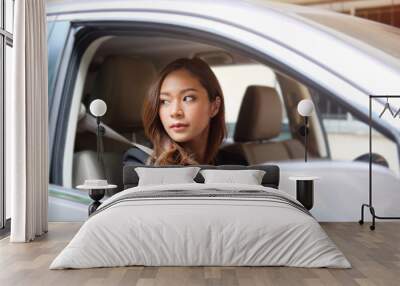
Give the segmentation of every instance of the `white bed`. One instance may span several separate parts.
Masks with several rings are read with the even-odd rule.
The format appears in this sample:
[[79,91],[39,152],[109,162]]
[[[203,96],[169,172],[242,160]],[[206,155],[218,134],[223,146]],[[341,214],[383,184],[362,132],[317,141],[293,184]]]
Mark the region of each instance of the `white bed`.
[[135,265],[156,266],[278,266],[311,267],[351,268],[350,263],[327,235],[316,220],[292,197],[280,190],[259,185],[186,183],[165,185],[139,186],[127,189],[106,200],[99,208],[84,224],[72,240],[50,265],[50,269],[106,267]]

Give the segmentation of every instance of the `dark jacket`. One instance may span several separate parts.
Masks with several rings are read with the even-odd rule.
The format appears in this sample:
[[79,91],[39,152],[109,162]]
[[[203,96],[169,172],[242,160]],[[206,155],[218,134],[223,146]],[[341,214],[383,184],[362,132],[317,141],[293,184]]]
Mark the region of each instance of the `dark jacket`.
[[[223,150],[220,150],[215,158],[215,165],[248,165],[248,163],[244,157],[237,154],[230,153]],[[123,165],[130,163],[141,164],[145,165],[149,155],[140,149],[136,147],[131,147],[124,153],[123,158]]]

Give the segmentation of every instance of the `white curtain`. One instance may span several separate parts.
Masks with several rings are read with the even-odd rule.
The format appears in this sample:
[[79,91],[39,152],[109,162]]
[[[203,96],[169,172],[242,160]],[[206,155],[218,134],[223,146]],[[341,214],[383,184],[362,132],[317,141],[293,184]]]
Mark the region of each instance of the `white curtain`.
[[14,65],[12,88],[13,92],[6,99],[6,157],[6,188],[9,188],[11,195],[11,231],[10,242],[28,242],[48,231],[48,224],[47,216],[48,208],[48,119],[47,64],[47,45],[45,0],[16,0],[15,4],[13,61]]

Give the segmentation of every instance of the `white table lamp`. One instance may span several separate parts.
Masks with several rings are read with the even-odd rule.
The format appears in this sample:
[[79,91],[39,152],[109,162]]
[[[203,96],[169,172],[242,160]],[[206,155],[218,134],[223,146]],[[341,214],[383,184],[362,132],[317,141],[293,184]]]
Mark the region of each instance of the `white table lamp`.
[[104,101],[100,99],[95,99],[97,100],[93,100],[90,105],[90,112],[97,118],[101,117],[105,114],[107,110],[107,106],[105,102]]
[[305,162],[307,162],[307,157],[308,141],[307,136],[308,138],[308,131],[307,133],[308,127],[308,117],[311,116],[312,113],[314,109],[314,105],[312,101],[308,99],[303,99],[298,103],[297,110],[299,114],[303,117],[304,117],[305,123],[304,127],[305,147]]

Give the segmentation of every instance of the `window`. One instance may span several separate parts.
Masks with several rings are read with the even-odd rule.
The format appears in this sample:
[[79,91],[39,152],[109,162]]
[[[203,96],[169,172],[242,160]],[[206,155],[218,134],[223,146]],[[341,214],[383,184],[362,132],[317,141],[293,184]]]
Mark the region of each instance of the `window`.
[[9,205],[10,201],[10,194],[6,193],[4,185],[5,183],[4,178],[5,167],[4,156],[5,152],[4,147],[4,139],[5,123],[3,119],[4,117],[4,108],[6,95],[11,92],[11,83],[12,65],[13,67],[12,58],[13,34],[14,8],[14,0],[0,0],[0,61],[1,65],[0,70],[0,145],[0,228],[4,229],[7,220],[10,216],[10,209]]
[[[248,64],[244,65],[240,65],[219,67],[213,67],[212,69],[219,81],[224,94],[225,106],[225,119],[227,124],[228,136],[228,140],[232,140],[235,126],[239,112],[242,100],[244,96],[247,87],[251,85],[260,85],[272,87],[275,87],[276,83],[276,78],[273,70],[261,64]],[[287,139],[290,133],[288,127],[288,121],[285,108],[283,108],[282,133],[279,139]],[[284,105],[281,97],[282,106]],[[279,95],[279,90],[277,90],[277,91]]]
[[[332,160],[353,160],[362,155],[369,153],[369,127],[368,123],[358,120],[337,103],[331,99],[321,96],[316,92],[312,93],[313,100],[320,111],[327,138],[331,153]],[[390,169],[397,173],[399,172],[399,158],[396,143],[376,130],[372,128],[372,152],[377,153],[384,157],[388,163]]]

